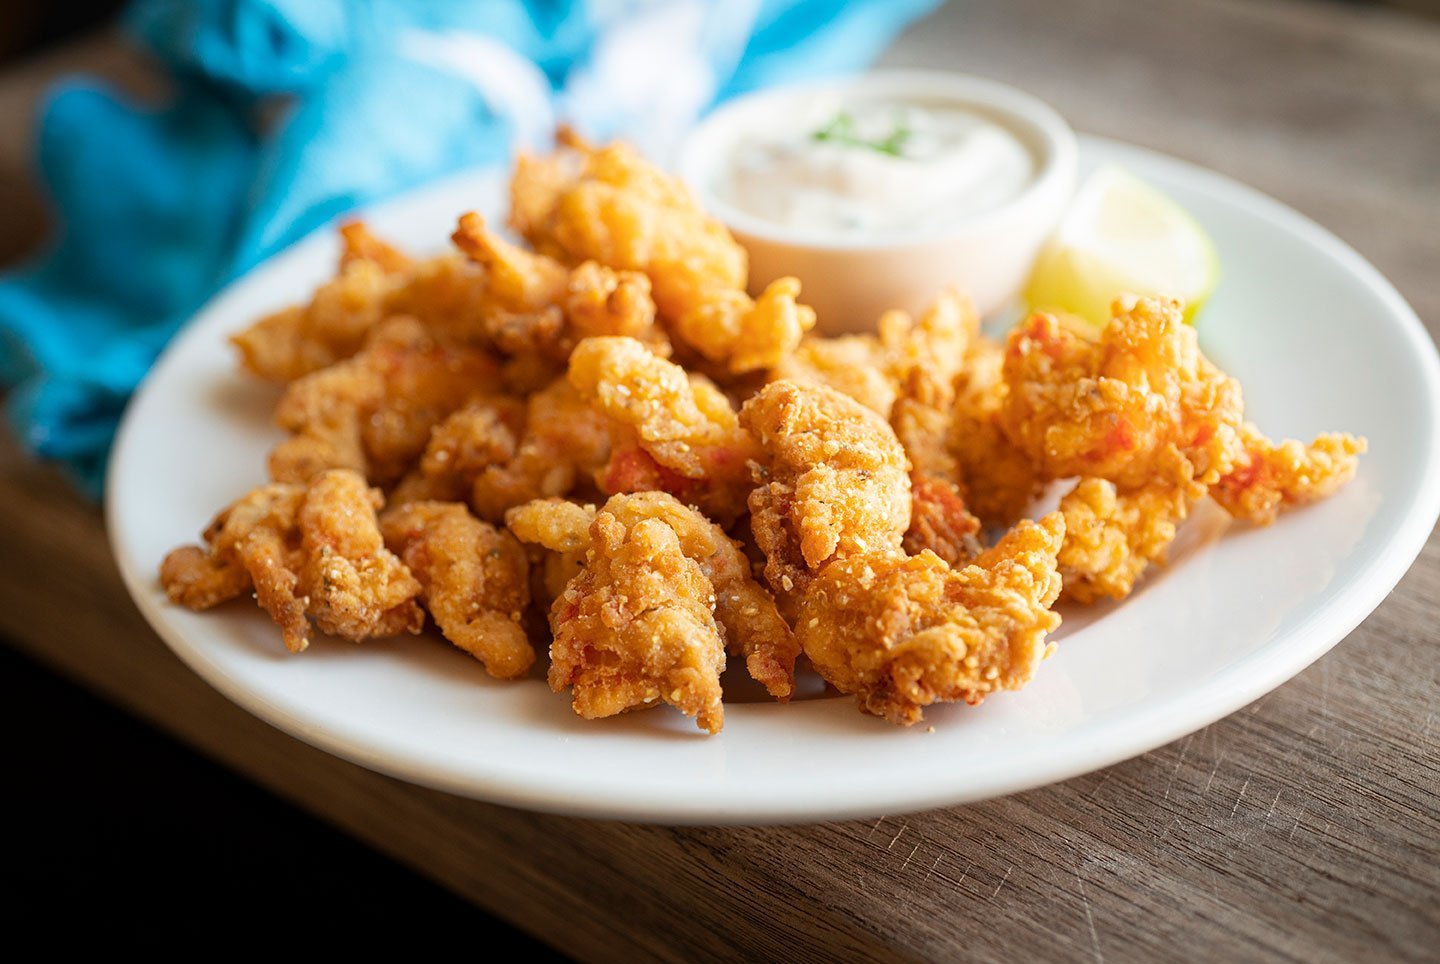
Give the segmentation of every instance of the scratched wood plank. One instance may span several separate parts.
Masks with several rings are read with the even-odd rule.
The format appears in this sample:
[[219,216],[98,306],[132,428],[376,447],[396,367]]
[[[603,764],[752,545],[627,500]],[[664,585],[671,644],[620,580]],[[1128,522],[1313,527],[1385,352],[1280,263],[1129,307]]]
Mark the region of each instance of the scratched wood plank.
[[[559,948],[587,960],[768,958],[1150,960],[1184,959],[1435,960],[1440,940],[1440,541],[1433,537],[1413,570],[1378,611],[1329,655],[1287,685],[1228,719],[1144,757],[1055,786],[975,806],[875,821],[786,828],[659,828],[526,814],[404,785],[315,752],[231,706],[172,658],[132,609],[108,558],[98,515],[0,443],[0,631],[41,659]],[[1406,16],[1325,4],[1094,0],[966,0],[907,35],[887,57],[896,63],[966,69],[1016,82],[1055,102],[1080,128],[1140,142],[1222,169],[1275,194],[1334,229],[1382,267],[1428,320],[1440,320],[1440,183],[1440,29]]]
[[0,456],[5,553],[0,556],[0,632],[52,665],[563,950],[587,959],[687,959],[747,954],[805,959],[969,956],[977,960],[1009,960],[1019,948],[1049,959],[1167,958],[1200,946],[1217,955],[1348,961],[1376,955],[1425,960],[1440,930],[1433,897],[1440,885],[1435,645],[1440,546],[1432,542],[1422,563],[1364,626],[1315,667],[1248,709],[1158,752],[1064,784],[972,807],[876,821],[791,828],[658,828],[536,815],[475,803],[374,775],[304,746],[233,707],[165,651],[130,605],[103,547],[99,517],[68,495],[47,471],[20,463],[8,445]]

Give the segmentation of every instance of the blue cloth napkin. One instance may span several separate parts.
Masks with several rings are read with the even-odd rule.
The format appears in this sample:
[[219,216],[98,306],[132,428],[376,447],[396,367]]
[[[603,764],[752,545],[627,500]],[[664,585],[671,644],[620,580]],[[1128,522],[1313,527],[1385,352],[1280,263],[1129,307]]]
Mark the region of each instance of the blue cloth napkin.
[[40,259],[0,280],[0,384],[8,389],[8,416],[29,452],[63,463],[89,494],[99,496],[112,435],[128,398],[164,344],[219,286],[343,212],[441,175],[506,160],[516,146],[542,143],[559,118],[596,137],[624,136],[661,154],[697,115],[720,100],[756,87],[856,69],[875,57],[903,26],[934,8],[936,0],[303,0],[136,0],[125,17],[126,28],[169,71],[174,95],[162,105],[138,104],[83,77],[56,86],[40,114],[35,158],[60,228]]

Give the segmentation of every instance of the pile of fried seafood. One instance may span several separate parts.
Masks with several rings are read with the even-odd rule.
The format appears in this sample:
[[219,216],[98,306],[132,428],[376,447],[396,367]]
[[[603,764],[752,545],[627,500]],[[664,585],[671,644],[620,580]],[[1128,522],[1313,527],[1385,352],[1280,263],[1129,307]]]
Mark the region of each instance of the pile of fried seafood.
[[[250,592],[298,653],[315,630],[353,641],[421,631],[427,619],[496,678],[523,677],[548,649],[548,683],[588,719],[669,703],[712,734],[723,726],[722,671],[733,658],[779,702],[792,697],[798,659],[869,713],[910,725],[934,702],[968,701],[1026,685],[1052,647],[1056,600],[1121,599],[1165,552],[1179,524],[1205,495],[1237,519],[1264,526],[1280,512],[1329,494],[1353,475],[1364,442],[1341,433],[1275,444],[1244,419],[1240,385],[1205,358],[1174,300],[1122,297],[1105,329],[1041,313],[1023,320],[1000,343],[983,337],[968,301],[947,290],[918,319],[894,310],[870,334],[822,338],[793,278],[748,296],[745,251],[681,186],[620,143],[598,148],[564,133],[553,156],[520,158],[511,186],[510,225],[530,246],[511,244],[475,213],[460,217],[450,253],[418,260],[353,223],[343,226],[339,272],[306,302],[265,317],[232,338],[246,372],[284,386],[274,419],[287,436],[269,454],[269,482],[224,508],[204,533],[204,545],[174,549],[159,573],[170,599],[198,611]],[[1065,486],[1057,510],[1032,521],[1025,514],[1051,482]]]

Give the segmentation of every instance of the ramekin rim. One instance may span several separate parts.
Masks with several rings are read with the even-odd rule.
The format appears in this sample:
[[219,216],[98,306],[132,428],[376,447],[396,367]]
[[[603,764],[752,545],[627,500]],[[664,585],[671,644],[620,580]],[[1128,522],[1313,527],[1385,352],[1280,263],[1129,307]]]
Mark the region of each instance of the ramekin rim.
[[[836,251],[884,251],[960,241],[985,233],[1045,200],[1049,193],[1072,184],[1079,158],[1076,135],[1056,109],[1034,95],[1003,82],[964,73],[938,70],[888,69],[779,86],[741,95],[708,114],[688,133],[677,154],[676,170],[707,211],[735,231],[757,240],[799,248]],[[727,122],[766,103],[800,95],[849,91],[921,96],[979,106],[1025,128],[1043,149],[1036,175],[1021,193],[991,210],[940,228],[846,236],[778,224],[740,210],[717,195],[707,184],[714,162],[701,156]]]

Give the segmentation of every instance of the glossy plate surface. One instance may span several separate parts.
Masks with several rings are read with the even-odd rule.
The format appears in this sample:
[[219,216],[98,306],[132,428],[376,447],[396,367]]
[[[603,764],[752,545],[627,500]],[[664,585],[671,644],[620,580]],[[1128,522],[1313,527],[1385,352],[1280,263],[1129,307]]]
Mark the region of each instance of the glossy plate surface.
[[[1225,277],[1200,321],[1204,349],[1244,384],[1249,414],[1269,435],[1308,438],[1325,429],[1365,434],[1371,444],[1356,480],[1333,499],[1286,516],[1268,530],[1233,526],[1208,503],[1185,525],[1169,566],[1155,573],[1124,604],[1064,612],[1058,651],[1026,691],[994,697],[980,707],[932,707],[925,724],[906,730],[860,714],[846,697],[728,705],[724,732],[710,739],[669,709],[587,723],[537,678],[506,684],[489,680],[478,663],[434,637],[352,644],[320,639],[298,658],[286,654],[269,619],[246,599],[200,615],[168,605],[157,583],[156,570],[168,548],[194,540],[215,511],[263,479],[265,453],[279,436],[268,420],[277,392],[239,376],[225,337],[262,313],[296,300],[332,273],[336,247],[328,231],[305,240],[232,285],[201,312],[155,367],[128,413],[112,460],[107,507],[113,549],[141,611],[180,657],[230,698],[283,730],[339,756],[407,780],[514,806],[586,815],[670,822],[760,823],[893,814],[1000,795],[1077,775],[1160,746],[1232,712],[1292,677],[1338,642],[1384,598],[1418,554],[1440,511],[1440,370],[1434,346],[1409,307],[1369,264],[1323,229],[1249,188],[1185,163],[1108,141],[1084,139],[1082,166],[1116,162],[1169,193],[1200,219],[1217,244]],[[464,209],[500,215],[505,191],[498,175],[478,174],[443,182],[376,208],[367,215],[380,233],[421,250],[435,249]]]

